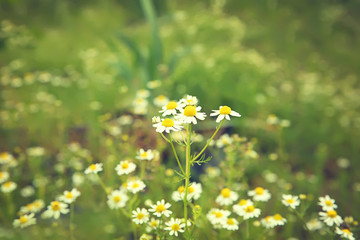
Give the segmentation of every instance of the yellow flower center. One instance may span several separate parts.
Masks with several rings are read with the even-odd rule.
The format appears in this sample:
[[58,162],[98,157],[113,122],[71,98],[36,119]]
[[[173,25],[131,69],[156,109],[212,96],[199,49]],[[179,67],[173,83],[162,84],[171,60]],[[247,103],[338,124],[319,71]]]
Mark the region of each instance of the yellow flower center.
[[184,115],[188,117],[192,117],[196,115],[197,114],[196,107],[194,106],[189,106],[185,107],[184,111]]
[[141,153],[141,155],[139,155],[143,158],[146,158],[148,154],[147,155],[147,151],[143,151],[145,152]]
[[73,198],[73,194],[70,192],[68,192],[65,197],[69,199],[72,199]]
[[264,189],[262,187],[259,187],[255,188],[255,193],[258,195],[262,195],[264,193]]
[[294,200],[291,198],[285,201],[290,204],[294,203]]
[[113,199],[114,202],[116,203],[120,202],[121,199],[120,196],[114,196]]
[[232,225],[236,224],[235,223],[233,219],[231,218],[230,218],[227,220],[227,224]]
[[220,212],[216,212],[215,214],[216,218],[220,218],[224,215]]
[[343,232],[349,235],[351,234],[350,230],[346,228],[345,228],[341,230],[343,231]]
[[144,218],[145,215],[142,213],[138,213],[137,218],[137,219],[141,219]]
[[5,152],[1,153],[0,154],[0,158],[7,158],[9,154]]
[[58,201],[54,201],[53,203],[52,201],[51,207],[53,211],[59,211],[60,209],[60,203]]
[[2,178],[4,174],[2,173],[4,172],[0,172],[0,178]]
[[157,227],[158,226],[158,222],[156,221],[151,221],[150,224],[151,227]]
[[265,219],[268,223],[271,219],[271,216],[267,216],[266,218],[265,216]]
[[29,219],[25,216],[21,216],[19,219],[20,224],[23,224],[27,222],[28,220]]
[[91,164],[90,166],[90,170],[95,171],[97,168],[95,164]]
[[332,206],[333,205],[332,201],[328,200],[326,200],[325,203],[327,206]]
[[174,125],[174,121],[168,118],[167,118],[163,120],[162,125],[162,126],[167,127],[173,127]]
[[241,199],[238,204],[241,206],[243,206],[247,204],[247,200],[243,199]]
[[132,188],[138,188],[140,185],[137,183],[133,183]]
[[335,218],[337,216],[337,212],[334,210],[329,211],[327,213],[328,217],[333,218]]
[[180,186],[178,189],[178,191],[179,193],[183,193],[185,189],[184,186]]
[[165,99],[166,97],[164,95],[160,95],[156,98],[159,100],[160,100],[160,101]]
[[283,219],[283,218],[280,214],[276,214],[273,216],[274,220],[279,220],[279,221]]
[[33,204],[31,203],[29,204],[27,204],[26,207],[27,210],[31,210],[33,208]]
[[165,206],[161,204],[159,204],[156,208],[156,212],[160,213],[166,210]]
[[227,115],[231,113],[231,108],[227,106],[223,106],[224,107],[221,107],[219,112],[221,113],[219,114]]
[[188,192],[191,193],[192,193],[196,190],[191,186],[188,187]]
[[166,106],[167,109],[170,110],[175,109],[177,107],[177,103],[174,101],[170,101]]
[[246,211],[244,212],[250,213],[254,211],[255,209],[256,208],[252,205],[247,206],[244,210]]
[[231,190],[227,188],[225,188],[221,190],[221,195],[225,198],[229,198],[231,194]]
[[123,169],[125,169],[129,168],[129,164],[127,162],[123,162],[122,165],[121,165]]
[[9,181],[5,183],[4,182],[4,186],[7,188],[11,187],[12,183]]
[[171,228],[173,231],[179,231],[180,230],[180,226],[179,225],[175,223],[175,224],[172,225]]

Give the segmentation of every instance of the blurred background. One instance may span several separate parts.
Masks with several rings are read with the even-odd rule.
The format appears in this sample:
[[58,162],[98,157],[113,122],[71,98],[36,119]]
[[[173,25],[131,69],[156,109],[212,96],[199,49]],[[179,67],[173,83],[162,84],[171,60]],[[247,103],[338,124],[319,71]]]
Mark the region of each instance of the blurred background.
[[[207,113],[221,105],[229,105],[244,116],[239,120],[230,122],[225,131],[256,140],[258,154],[265,156],[275,152],[290,166],[290,173],[297,177],[292,180],[300,184],[309,175],[317,177],[317,185],[298,187],[304,191],[309,187],[314,194],[331,194],[342,206],[345,214],[359,213],[360,191],[359,163],[360,151],[360,54],[360,2],[356,0],[300,1],[263,0],[163,1],[81,0],[1,0],[0,5],[0,109],[0,151],[17,151],[32,146],[43,146],[55,154],[62,145],[75,141],[90,149],[96,159],[101,157],[99,134],[104,131],[104,121],[126,114],[140,115],[149,122],[158,108],[151,102],[160,95],[176,100],[187,94],[196,95]],[[147,89],[151,92],[149,112],[136,114],[136,93],[141,89]],[[267,124],[272,121],[284,121],[284,127],[275,128]],[[216,125],[209,120],[200,130],[205,132]],[[266,165],[256,167],[261,170]]]

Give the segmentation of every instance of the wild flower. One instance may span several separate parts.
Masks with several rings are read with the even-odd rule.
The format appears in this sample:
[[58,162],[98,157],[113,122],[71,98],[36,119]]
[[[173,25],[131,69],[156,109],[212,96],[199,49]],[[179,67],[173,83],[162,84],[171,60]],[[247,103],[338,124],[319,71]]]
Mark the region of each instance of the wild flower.
[[220,122],[225,118],[226,120],[230,120],[230,116],[239,117],[241,117],[242,116],[238,113],[232,110],[230,107],[226,106],[221,106],[220,105],[219,110],[211,110],[214,112],[209,115],[212,116],[218,116],[216,120],[216,122]]
[[355,240],[355,238],[349,228],[342,228],[336,227],[335,234],[336,232],[339,236],[340,234],[340,237],[351,240]]
[[42,215],[43,218],[51,218],[58,219],[60,216],[60,214],[66,214],[69,212],[68,205],[65,203],[57,201],[52,201],[50,205],[49,205],[47,209]]
[[287,194],[283,194],[282,197],[282,203],[286,206],[290,207],[290,208],[294,209],[298,206],[300,205],[300,201],[298,196],[295,196]]
[[166,222],[165,225],[168,226],[163,229],[169,231],[169,235],[171,236],[173,235],[178,236],[178,233],[180,233],[184,232],[185,223],[183,223],[182,224],[181,219],[175,218],[176,219],[172,218],[171,217],[170,221]]
[[222,224],[228,217],[231,213],[230,211],[226,210],[219,209],[215,208],[214,208],[210,210],[207,215],[206,215],[209,221],[214,225],[218,224]]
[[227,218],[222,224],[224,229],[230,230],[231,231],[235,231],[239,229],[238,222],[235,218]]
[[271,195],[268,190],[261,187],[256,187],[255,189],[248,192],[248,195],[253,197],[253,200],[256,201],[261,201],[265,202],[269,200],[271,197]]
[[[202,191],[202,187],[200,183],[193,182],[189,184],[188,189],[187,200],[189,201],[192,199],[196,200],[200,198]],[[185,188],[184,186],[180,186],[177,190],[172,193],[172,199],[175,201],[181,201],[184,199],[185,195]]]
[[237,193],[232,191],[228,188],[223,188],[221,191],[220,195],[216,198],[216,203],[217,203],[222,206],[225,206],[230,205],[239,198]]
[[342,218],[339,216],[335,210],[328,210],[330,211],[323,212],[319,212],[320,219],[329,226],[333,226],[334,224],[338,226],[343,222]]
[[16,183],[11,181],[8,181],[6,182],[1,185],[1,190],[2,192],[7,193],[14,191],[16,189],[17,185]]
[[324,196],[326,197],[319,197],[319,201],[318,203],[322,208],[323,211],[329,211],[333,210],[337,208],[337,205],[335,204],[335,200],[329,197],[329,195]]
[[148,150],[144,150],[142,147],[137,154],[136,159],[143,160],[150,160],[154,159],[154,151],[150,149]]
[[169,98],[165,97],[167,96],[162,95],[158,95],[154,100],[154,102],[153,100],[155,106],[160,107],[164,106],[169,102]]
[[115,167],[115,171],[116,169],[118,175],[120,176],[122,175],[131,173],[131,172],[135,171],[136,167],[136,165],[128,160],[123,160],[125,161],[122,161]]
[[63,196],[62,194],[59,198],[59,201],[61,201],[65,203],[70,204],[74,202],[81,194],[76,188],[74,188],[70,191],[64,191]]
[[126,203],[128,200],[129,199],[125,192],[120,190],[114,190],[107,196],[108,198],[107,203],[110,209],[116,209],[120,208],[125,207]]
[[20,216],[19,218],[14,220],[13,222],[13,226],[16,228],[18,227],[23,228],[28,227],[28,226],[36,224],[36,219],[34,217],[34,213],[30,213],[32,214],[25,214]]
[[126,189],[134,194],[145,189],[146,186],[144,182],[138,179],[133,179],[129,181],[128,181],[126,185],[127,185]]
[[164,199],[160,200],[162,201],[157,201],[157,203],[153,205],[151,205],[151,209],[150,207],[149,212],[153,212],[154,215],[158,217],[165,216],[165,217],[169,217],[172,213],[173,212],[167,209],[171,207],[171,205],[170,203],[166,203]]
[[10,175],[9,174],[8,172],[4,171],[0,171],[0,184],[8,180]]
[[134,223],[139,225],[140,224],[147,223],[149,220],[149,215],[148,211],[144,208],[140,209],[141,208],[137,208],[137,209],[132,211],[132,220]]
[[250,219],[251,218],[255,218],[259,216],[261,212],[261,210],[257,208],[256,209],[254,205],[248,205],[245,207],[241,208],[240,207],[236,213],[240,216],[242,216],[244,220]]
[[102,171],[103,169],[103,164],[101,163],[95,163],[97,164],[92,164],[83,172],[86,174],[96,174]]
[[154,126],[156,128],[156,132],[162,133],[165,131],[166,133],[170,133],[170,131],[178,131],[182,129],[183,127],[180,122],[169,118],[164,118],[166,119],[161,119],[160,122],[153,124],[153,128]]
[[4,152],[0,153],[0,164],[7,164],[11,162],[14,158],[13,155],[7,152]]
[[182,109],[181,108],[181,113],[177,114],[175,118],[179,120],[181,122],[185,124],[197,124],[197,119],[200,120],[205,120],[206,114],[202,112],[200,112],[201,110],[201,106],[197,106],[189,105]]
[[180,102],[173,101],[169,101],[166,105],[161,108],[163,109],[159,111],[163,116],[172,115],[176,115],[177,113],[177,111],[181,111],[185,106],[186,105]]

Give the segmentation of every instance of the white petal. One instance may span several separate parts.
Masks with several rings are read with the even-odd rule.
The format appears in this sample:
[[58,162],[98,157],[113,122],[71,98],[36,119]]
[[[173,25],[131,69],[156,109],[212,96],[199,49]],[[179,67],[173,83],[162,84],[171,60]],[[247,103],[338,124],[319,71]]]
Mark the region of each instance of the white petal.
[[241,117],[242,116],[238,113],[232,110],[231,109],[230,115],[233,116],[237,117]]

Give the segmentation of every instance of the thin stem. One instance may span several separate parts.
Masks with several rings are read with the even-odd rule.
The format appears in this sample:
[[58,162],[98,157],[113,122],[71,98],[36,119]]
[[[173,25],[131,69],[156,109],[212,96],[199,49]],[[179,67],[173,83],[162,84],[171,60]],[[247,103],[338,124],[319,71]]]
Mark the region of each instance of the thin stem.
[[295,209],[293,209],[293,213],[294,211],[296,215],[301,221],[302,222],[305,229],[309,234],[311,238],[311,239],[315,239],[314,238],[311,231],[309,230],[305,221],[298,211]]
[[165,137],[163,133],[160,133],[160,134],[163,138],[165,140],[170,143],[170,140],[169,139]]
[[173,151],[178,164],[180,169],[183,174],[184,176],[185,174],[185,173],[181,165],[180,161],[176,152],[176,150],[173,144],[172,137],[170,133],[169,136],[170,141],[169,142],[171,146]]
[[8,210],[9,217],[11,220],[14,216],[14,203],[12,199],[11,192],[9,192],[5,194],[6,196],[8,207],[9,205]]
[[188,232],[188,226],[187,221],[188,217],[187,212],[187,199],[189,183],[190,173],[190,163],[191,145],[191,124],[188,124],[187,130],[187,134],[188,138],[186,144],[186,165],[185,182],[185,186],[184,205],[184,211],[185,227],[185,231]]
[[249,223],[249,220],[247,220],[246,223],[246,239],[250,239]]
[[202,154],[206,149],[217,133],[223,124],[225,120],[224,118],[220,123],[218,127],[217,127],[215,131],[211,137],[207,142],[207,143],[200,152],[201,153],[199,153],[193,158],[191,162],[193,162],[197,160]]
[[71,203],[70,206],[70,221],[69,225],[70,235],[70,239],[72,240],[76,239],[74,237],[74,227],[73,223],[74,215],[74,203]]
[[106,187],[106,186],[98,174],[96,174],[97,177],[101,186],[107,195],[109,194],[109,192],[107,188]]
[[145,172],[145,168],[146,170],[145,165],[145,161],[147,160],[141,160],[141,167],[140,178],[141,180],[144,178]]

